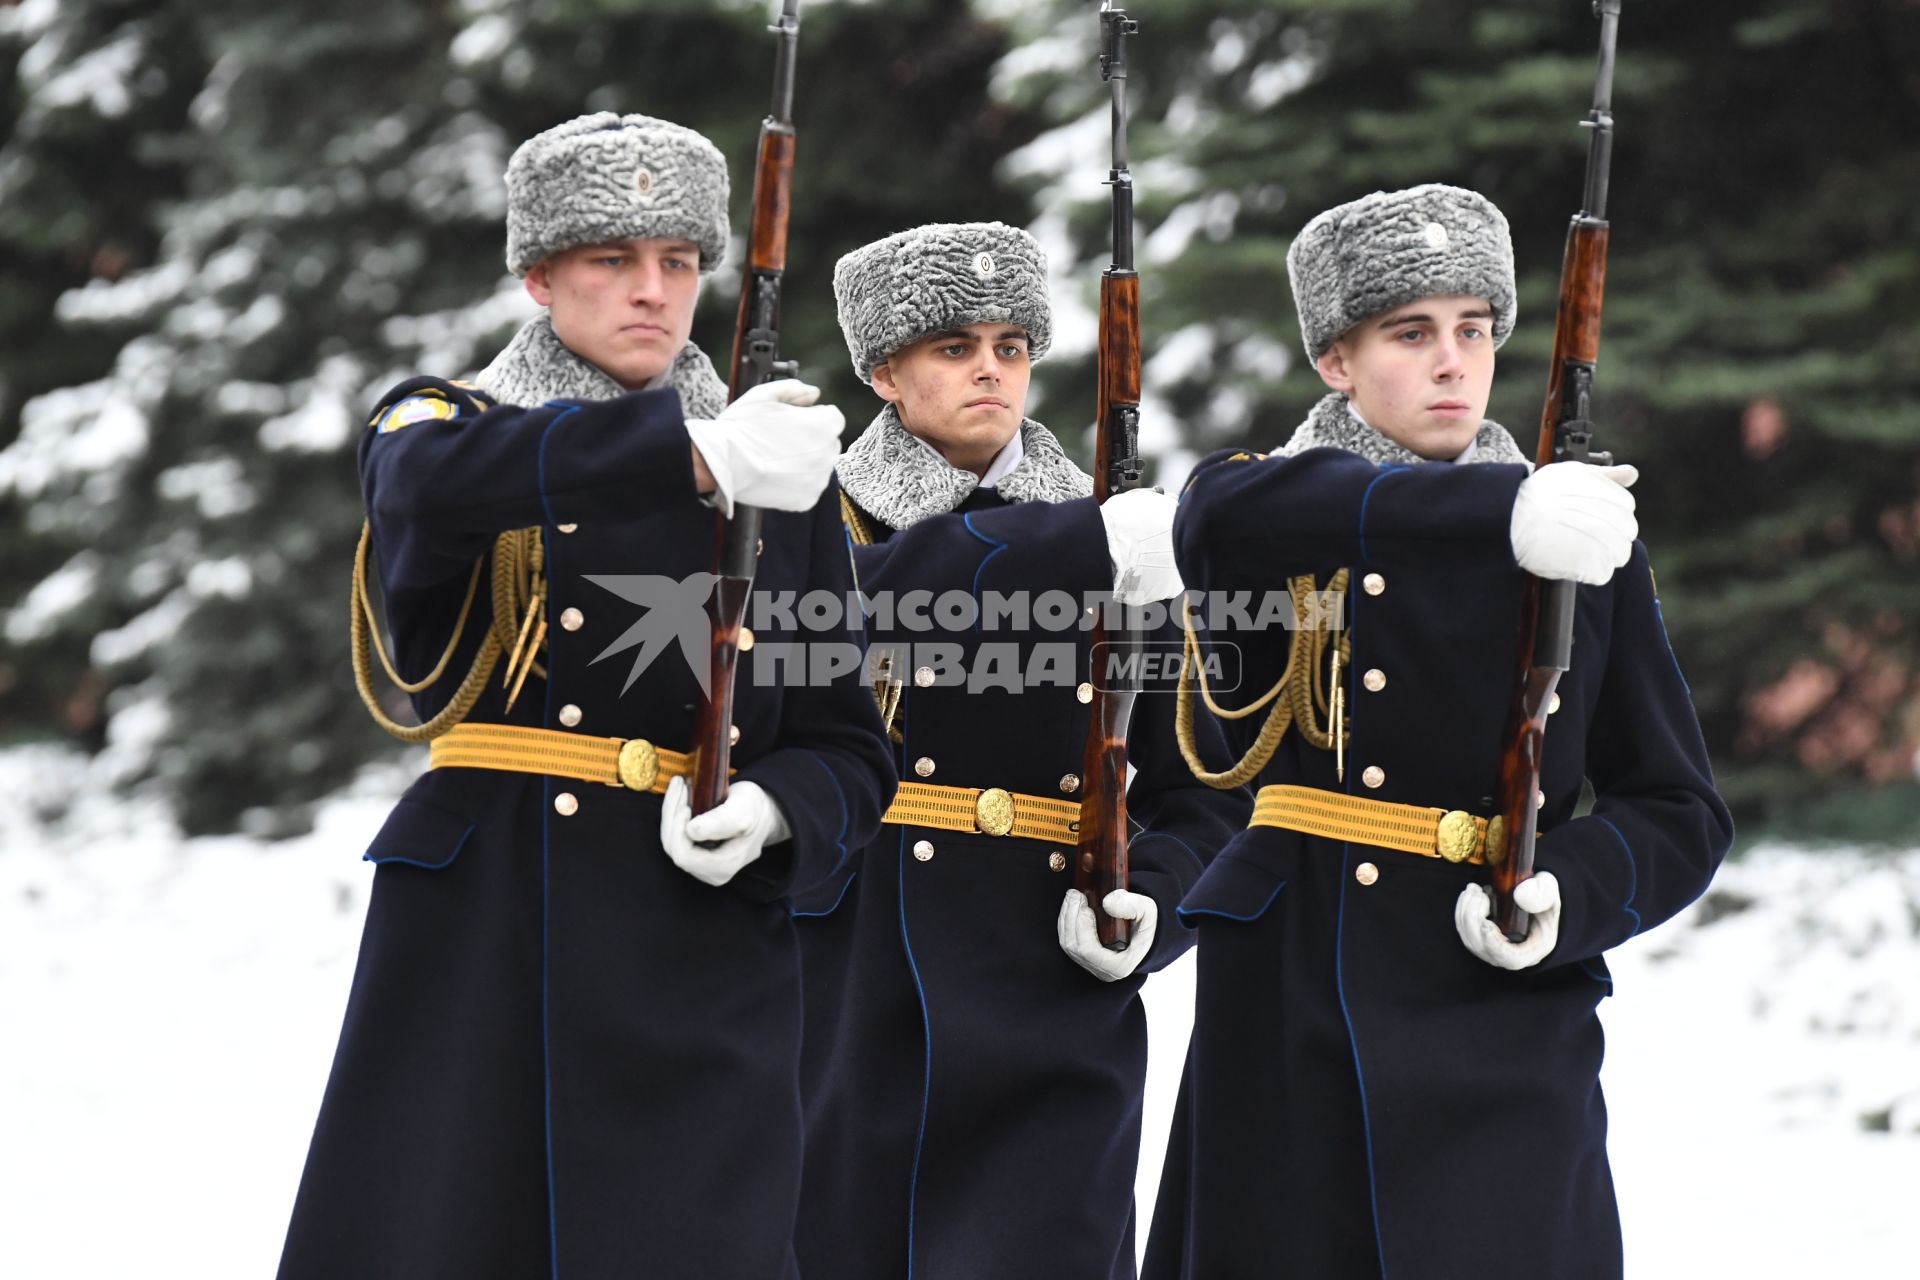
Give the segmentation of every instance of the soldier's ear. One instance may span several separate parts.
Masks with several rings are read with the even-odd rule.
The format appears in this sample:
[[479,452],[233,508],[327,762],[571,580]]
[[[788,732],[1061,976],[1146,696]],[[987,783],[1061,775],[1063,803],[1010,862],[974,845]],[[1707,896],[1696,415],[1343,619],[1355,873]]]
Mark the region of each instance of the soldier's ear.
[[898,403],[902,398],[902,394],[894,378],[894,373],[891,362],[883,362],[873,366],[871,370],[871,384],[876,394],[889,403]]
[[1350,394],[1353,388],[1353,380],[1348,365],[1343,341],[1337,339],[1315,362],[1315,368],[1326,385],[1333,391]]
[[537,264],[528,271],[523,281],[526,290],[536,303],[543,307],[550,307],[553,296],[551,285],[551,258]]

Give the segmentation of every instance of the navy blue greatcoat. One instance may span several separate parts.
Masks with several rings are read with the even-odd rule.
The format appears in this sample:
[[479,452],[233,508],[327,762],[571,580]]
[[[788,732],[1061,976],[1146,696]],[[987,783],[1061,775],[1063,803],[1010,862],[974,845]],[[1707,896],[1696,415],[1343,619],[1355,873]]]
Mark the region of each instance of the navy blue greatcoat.
[[[1603,952],[1669,917],[1702,892],[1732,838],[1728,813],[1716,794],[1689,692],[1667,640],[1644,547],[1606,585],[1579,588],[1573,659],[1547,730],[1537,867],[1557,876],[1565,903],[1557,947],[1538,967],[1509,973],[1467,952],[1451,921],[1456,896],[1484,868],[1270,828],[1250,828],[1218,855],[1179,913],[1200,932],[1195,1030],[1143,1275],[1155,1280],[1413,1280],[1619,1277],[1623,1262],[1606,1151],[1598,1001],[1612,989]],[[1503,465],[1381,467],[1339,450],[1313,449],[1289,459],[1217,455],[1196,470],[1175,527],[1179,564],[1190,588],[1283,592],[1287,576],[1352,570],[1345,615],[1353,652],[1344,685],[1352,719],[1344,772],[1291,731],[1258,779],[1491,816],[1523,584],[1508,541],[1513,500],[1526,468]],[[1269,687],[1284,662],[1286,634],[1217,634],[1248,654],[1250,690]],[[1260,726],[1258,715],[1231,727],[1238,753]],[[1584,778],[1595,793],[1591,814],[1576,816]]]
[[[736,704],[738,778],[755,780],[781,805],[794,834],[719,889],[677,870],[659,843],[660,796],[563,778],[459,768],[428,771],[410,787],[365,853],[378,865],[350,1002],[281,1261],[285,1280],[661,1276],[724,1280],[789,1280],[801,1165],[799,956],[786,896],[829,874],[876,830],[894,781],[872,697],[854,676],[828,687],[784,689],[752,682],[743,663]],[[459,413],[365,436],[359,456],[400,673],[414,679],[430,669],[452,633],[473,564],[505,529],[542,527],[551,589],[546,680],[532,679],[508,713],[496,678],[467,720],[561,729],[563,707],[581,709],[577,732],[688,748],[699,688],[672,638],[641,672],[622,637],[646,612],[592,576],[649,574],[678,580],[710,569],[716,515],[696,498],[679,396],[667,389],[598,402],[486,408],[453,383],[415,379],[382,402],[425,391],[452,400]],[[770,589],[848,591],[850,567],[832,486],[811,513],[767,513],[759,582]],[[488,624],[485,581],[448,677],[414,701],[422,718],[444,705]]]
[[[804,1273],[836,1280],[974,1280],[1021,1277],[1110,1280],[1135,1274],[1132,1199],[1147,1054],[1140,983],[1193,942],[1172,910],[1251,807],[1245,792],[1223,793],[1196,785],[1174,748],[1170,692],[1140,695],[1130,730],[1131,888],[1154,898],[1161,912],[1154,947],[1133,977],[1105,984],[1062,952],[1055,931],[1074,846],[892,824],[863,848],[852,873],[796,905],[805,962],[807,1159],[798,1244]],[[898,759],[903,780],[1077,799],[1089,713],[1075,692],[1090,670],[1090,632],[1004,626],[932,633],[887,626],[876,614],[871,643],[955,642],[973,670],[985,645],[1017,650],[1016,673],[1043,643],[1073,646],[1065,684],[1017,691],[906,681]],[[1094,500],[1011,504],[985,489],[949,513],[895,532],[870,521],[881,540],[855,550],[860,588],[867,593],[1069,593],[1078,606],[1112,586],[1104,528]]]

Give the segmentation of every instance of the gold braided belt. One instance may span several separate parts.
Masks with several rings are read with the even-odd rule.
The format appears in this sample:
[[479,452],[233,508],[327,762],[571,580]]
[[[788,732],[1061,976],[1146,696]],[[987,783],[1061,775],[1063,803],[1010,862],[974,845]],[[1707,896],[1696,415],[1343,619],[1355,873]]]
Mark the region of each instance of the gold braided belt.
[[1260,788],[1250,826],[1274,827],[1331,839],[1356,842],[1461,863],[1486,864],[1488,848],[1499,849],[1499,817],[1491,820],[1495,830],[1491,842],[1488,836],[1489,821],[1460,810],[1446,810],[1369,799],[1302,786],[1272,785]]
[[599,737],[563,731],[484,723],[461,723],[431,741],[429,768],[463,767],[557,776],[642,791],[664,794],[671,778],[691,772],[692,756],[658,747],[646,740]]
[[891,805],[882,818],[884,823],[1022,838],[1067,845],[1077,845],[1080,813],[1080,802],[1009,792],[1000,788],[983,789],[902,782]]

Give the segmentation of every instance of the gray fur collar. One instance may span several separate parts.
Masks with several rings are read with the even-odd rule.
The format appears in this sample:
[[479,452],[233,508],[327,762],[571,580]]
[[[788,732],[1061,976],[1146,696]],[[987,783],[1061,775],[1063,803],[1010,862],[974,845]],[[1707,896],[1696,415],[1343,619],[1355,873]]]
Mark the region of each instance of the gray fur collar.
[[[1329,447],[1352,453],[1377,464],[1416,464],[1427,461],[1381,434],[1349,412],[1347,395],[1332,392],[1315,404],[1306,421],[1299,426],[1280,453],[1290,457],[1312,448]],[[1470,463],[1531,463],[1506,429],[1490,419],[1484,421],[1475,439]]]
[[[842,488],[859,507],[892,529],[900,530],[928,517],[953,511],[979,486],[979,476],[952,466],[922,446],[902,425],[892,404],[888,404],[840,458],[836,471]],[[1040,423],[1026,418],[1020,427],[1024,457],[994,488],[1009,502],[1061,502],[1091,495],[1092,479],[1072,462],[1054,435]]]
[[[610,399],[626,393],[618,381],[568,348],[554,332],[549,313],[544,311],[526,323],[475,380],[477,386],[497,402],[529,407],[560,399],[596,401]],[[684,418],[709,419],[716,418],[727,402],[727,390],[704,353],[689,341],[666,372],[649,387],[671,387],[680,393]]]

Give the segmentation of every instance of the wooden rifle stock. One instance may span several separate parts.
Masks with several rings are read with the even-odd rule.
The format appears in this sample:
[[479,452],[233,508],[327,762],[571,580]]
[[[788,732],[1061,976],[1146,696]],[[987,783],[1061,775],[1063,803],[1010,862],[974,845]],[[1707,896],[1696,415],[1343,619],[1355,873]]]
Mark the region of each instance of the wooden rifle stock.
[[[1108,892],[1128,885],[1127,754],[1127,732],[1137,691],[1137,665],[1142,641],[1119,609],[1119,616],[1103,611],[1092,662],[1093,694],[1082,771],[1084,782],[1074,883],[1093,906],[1101,942],[1110,949],[1124,949],[1131,937],[1131,922],[1108,915],[1101,905]],[[1097,409],[1098,430],[1094,474],[1094,495],[1097,501],[1139,484],[1138,460],[1130,440],[1136,439],[1141,373],[1138,276],[1131,270],[1110,269],[1102,278],[1100,306]]]
[[[736,400],[746,391],[773,378],[796,376],[796,366],[777,358],[781,297],[788,236],[791,186],[796,140],[791,118],[794,53],[798,30],[798,0],[786,0],[781,16],[772,29],[779,38],[773,110],[762,122],[756,159],[748,256],[736,326],[728,400]],[[735,679],[746,613],[761,540],[761,511],[737,504],[730,519],[716,512],[716,584],[705,606],[712,630],[707,692],[696,714],[692,768],[689,780],[691,812],[701,814],[725,802],[730,772]]]
[[[1601,47],[1593,108],[1583,125],[1591,130],[1583,208],[1570,225],[1563,259],[1552,361],[1536,457],[1538,467],[1566,461],[1611,463],[1610,455],[1592,451],[1591,399],[1598,358],[1610,226],[1605,217],[1612,143],[1611,99],[1615,40],[1621,0],[1596,0],[1595,11],[1601,22]],[[1546,725],[1560,677],[1570,665],[1576,584],[1566,580],[1543,580],[1528,576],[1524,587],[1517,676],[1504,730],[1496,815],[1487,832],[1487,856],[1491,871],[1493,921],[1511,941],[1525,940],[1531,919],[1513,900],[1514,887],[1533,873],[1538,809],[1544,801],[1540,780]]]

